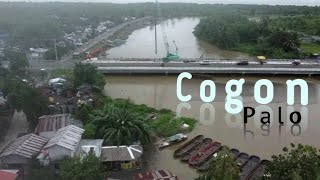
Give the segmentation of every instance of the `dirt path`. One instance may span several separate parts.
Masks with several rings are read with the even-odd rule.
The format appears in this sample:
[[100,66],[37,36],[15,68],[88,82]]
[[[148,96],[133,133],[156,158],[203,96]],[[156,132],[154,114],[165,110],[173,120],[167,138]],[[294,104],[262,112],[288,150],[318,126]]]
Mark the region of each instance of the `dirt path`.
[[0,151],[11,142],[15,140],[16,139],[18,134],[20,133],[24,133],[28,131],[29,123],[28,123],[25,115],[23,112],[19,112],[15,111],[6,136],[5,135],[4,143],[3,141],[0,145]]

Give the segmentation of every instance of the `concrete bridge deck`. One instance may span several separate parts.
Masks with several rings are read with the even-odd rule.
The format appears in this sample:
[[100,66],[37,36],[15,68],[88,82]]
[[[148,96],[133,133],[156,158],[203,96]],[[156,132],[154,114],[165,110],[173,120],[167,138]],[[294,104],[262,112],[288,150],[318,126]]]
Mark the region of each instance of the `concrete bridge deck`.
[[182,72],[185,72],[201,74],[285,74],[308,75],[320,75],[320,62],[313,60],[301,60],[301,64],[297,66],[293,66],[292,63],[293,60],[273,60],[267,61],[264,65],[260,65],[258,61],[251,60],[248,65],[237,65],[238,60],[214,60],[186,62],[172,62],[163,64],[162,62],[157,60],[153,61],[114,61],[89,61],[85,62],[97,66],[99,70],[106,74],[178,74]]
[[320,75],[320,60],[301,60],[301,64],[297,66],[292,66],[292,60],[268,60],[265,65],[260,65],[258,61],[254,60],[249,60],[249,65],[236,65],[241,60],[207,60],[204,62],[197,59],[184,59],[184,61],[169,62],[164,64],[158,59],[108,59],[101,61],[81,61],[77,60],[65,61],[30,61],[30,70],[38,70],[42,69],[50,70],[62,68],[73,68],[75,63],[83,62],[84,63],[89,63],[98,67],[98,70],[106,74],[178,74],[186,71],[191,73],[204,74],[283,74],[316,75]]

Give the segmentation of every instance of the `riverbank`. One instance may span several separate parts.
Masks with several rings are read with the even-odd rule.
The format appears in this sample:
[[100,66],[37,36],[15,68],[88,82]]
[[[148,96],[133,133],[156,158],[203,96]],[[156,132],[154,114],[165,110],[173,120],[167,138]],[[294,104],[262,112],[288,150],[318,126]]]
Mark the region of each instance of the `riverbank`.
[[92,49],[103,48],[104,51],[99,54],[103,54],[110,49],[114,47],[119,46],[126,42],[126,41],[131,33],[136,30],[139,29],[143,28],[152,24],[152,20],[150,17],[149,19],[145,19],[141,21],[139,21],[135,23],[130,23],[125,26],[121,29],[117,31],[112,35],[109,37],[101,40],[101,41],[91,48]]

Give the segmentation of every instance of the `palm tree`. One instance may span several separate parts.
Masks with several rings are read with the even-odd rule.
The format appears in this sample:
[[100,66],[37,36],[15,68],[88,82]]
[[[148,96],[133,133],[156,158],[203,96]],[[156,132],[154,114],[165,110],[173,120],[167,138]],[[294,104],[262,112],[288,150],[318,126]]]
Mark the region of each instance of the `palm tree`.
[[94,112],[91,116],[94,124],[99,128],[97,133],[101,138],[105,139],[107,143],[114,145],[129,145],[136,141],[140,140],[142,143],[146,143],[150,142],[149,131],[149,127],[144,121],[142,117],[123,108],[116,108],[112,106],[105,106],[103,111],[99,110]]

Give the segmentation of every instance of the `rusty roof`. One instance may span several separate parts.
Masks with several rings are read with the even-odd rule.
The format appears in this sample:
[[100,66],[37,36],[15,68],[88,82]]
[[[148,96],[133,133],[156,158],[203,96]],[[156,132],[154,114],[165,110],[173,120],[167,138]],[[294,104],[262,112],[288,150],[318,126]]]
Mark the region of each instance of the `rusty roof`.
[[81,128],[83,127],[83,125],[81,121],[73,119],[71,116],[71,114],[58,114],[54,115],[46,115],[39,117],[38,123],[36,128],[35,133],[50,131],[58,131],[59,129],[69,125],[74,125]]

